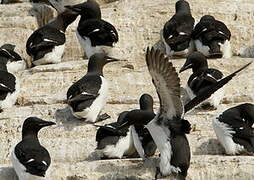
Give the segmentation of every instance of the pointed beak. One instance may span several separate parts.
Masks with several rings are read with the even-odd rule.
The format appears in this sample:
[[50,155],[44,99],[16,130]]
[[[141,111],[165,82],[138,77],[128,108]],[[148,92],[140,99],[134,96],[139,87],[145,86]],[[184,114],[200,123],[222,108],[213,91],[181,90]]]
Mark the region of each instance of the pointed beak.
[[108,56],[104,57],[106,58],[106,63],[114,62],[117,61],[121,61],[119,59],[113,58]]
[[190,68],[192,68],[192,64],[184,64],[184,66],[180,69],[179,73],[180,73]]
[[81,13],[81,9],[82,10],[80,6],[78,5],[73,5],[75,6],[66,5],[68,6],[64,6],[64,7],[73,11],[77,13]]
[[43,121],[38,125],[42,127],[43,127],[55,125],[56,123],[55,122],[47,121]]

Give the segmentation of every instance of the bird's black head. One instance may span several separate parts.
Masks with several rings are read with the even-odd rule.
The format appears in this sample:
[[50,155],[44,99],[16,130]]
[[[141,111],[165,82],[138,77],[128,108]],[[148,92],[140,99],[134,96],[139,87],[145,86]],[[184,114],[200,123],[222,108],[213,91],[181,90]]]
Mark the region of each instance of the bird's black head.
[[11,44],[5,44],[1,46],[0,49],[3,49],[10,50],[14,51],[15,47],[15,45]]
[[252,126],[254,122],[254,105],[250,103],[246,103],[239,105],[241,114],[241,118],[242,117],[247,121],[251,124],[249,125]]
[[190,7],[188,2],[184,0],[181,0],[177,1],[175,5],[176,13],[191,14]]
[[208,67],[207,59],[206,58],[202,53],[198,52],[194,52],[190,54],[187,58],[185,63],[182,68],[181,68],[179,72],[181,73],[182,72],[188,69],[192,68],[193,73],[197,72],[198,71],[203,69],[207,69]]
[[88,1],[83,3],[71,6],[64,6],[67,8],[80,14],[81,15],[81,19],[87,20],[88,19],[101,19],[101,12],[99,4],[94,0],[88,0]]
[[28,136],[31,137],[37,137],[37,135],[40,129],[47,126],[55,125],[55,123],[50,121],[45,121],[39,118],[35,117],[30,117],[26,119],[23,124],[22,131],[22,138],[24,138]]
[[205,15],[199,20],[202,21],[215,20],[215,18],[213,16],[209,15]]
[[140,98],[139,101],[141,111],[142,110],[147,110],[153,112],[153,99],[151,95],[147,94],[143,94]]
[[88,73],[99,73],[97,74],[103,75],[103,69],[104,65],[111,62],[118,61],[118,59],[110,57],[102,53],[95,53],[97,54],[92,55],[89,60],[88,65]]

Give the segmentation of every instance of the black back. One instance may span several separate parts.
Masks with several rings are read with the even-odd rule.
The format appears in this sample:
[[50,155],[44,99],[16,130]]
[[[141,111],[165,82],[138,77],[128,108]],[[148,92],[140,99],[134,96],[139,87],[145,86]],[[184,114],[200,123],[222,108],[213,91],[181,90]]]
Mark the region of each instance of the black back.
[[[49,166],[51,162],[50,156],[48,152],[45,148],[41,146],[38,140],[34,139],[23,139],[15,148],[15,154],[21,164],[25,166],[27,172],[33,175],[45,177],[45,173]],[[28,161],[32,159],[34,159],[35,160],[30,162]]]
[[104,149],[106,146],[111,145],[115,145],[119,140],[121,136],[126,136],[128,131],[128,128],[124,128],[119,131],[117,128],[119,127],[119,123],[117,122],[113,122],[115,123],[112,123],[102,126],[98,129],[96,133],[97,149]]
[[170,47],[172,50],[177,51],[181,51],[186,49],[189,47],[189,43],[191,39],[191,33],[193,29],[194,25],[194,21],[195,21],[191,14],[189,5],[187,1],[186,1],[181,0],[176,3],[176,14],[164,25],[163,32],[163,36],[166,42]]
[[111,24],[103,20],[99,19],[88,19],[90,20],[80,21],[77,29],[80,36],[90,38],[92,46],[98,46],[102,45],[107,46],[113,46],[113,42],[114,43],[118,42],[118,33],[114,26]]
[[17,53],[14,51],[14,47],[16,46],[9,44],[7,44],[3,45],[0,49],[0,60],[1,60],[7,63],[9,59],[10,62],[15,61],[17,61],[22,60],[21,56]]
[[49,26],[45,25],[47,26],[42,27],[35,31],[33,33],[28,39],[26,45],[26,50],[28,55],[33,56],[33,60],[37,60],[43,58],[47,53],[52,52],[53,48],[56,46],[63,45],[65,42],[66,41],[65,34],[59,30],[53,27]]
[[189,79],[188,81],[188,85],[195,95],[198,96],[204,89],[208,88],[219,81],[223,76],[223,75],[219,70],[215,69],[206,69],[192,74]]
[[[231,33],[225,24],[222,22],[214,19],[214,17],[206,15],[207,16],[203,16],[200,21],[195,27],[192,33],[192,37],[195,41],[195,39],[199,39],[202,43],[202,44],[207,46],[210,48],[210,52],[211,54],[216,53],[220,53],[220,47],[219,43],[223,43],[227,40],[230,40],[231,34]],[[217,57],[221,57],[223,55],[221,55]]]
[[74,112],[78,112],[90,106],[99,94],[99,91],[101,87],[102,82],[101,77],[96,74],[87,74],[81,79],[76,82],[69,88],[67,92],[67,96],[68,104],[72,107]]
[[26,50],[28,55],[33,56],[33,60],[37,60],[43,58],[47,53],[52,52],[52,51],[55,46],[63,45],[66,41],[65,34],[66,29],[70,23],[71,24],[77,17],[78,15],[79,14],[68,9],[65,10],[65,11],[60,14],[52,21],[46,25],[40,28],[33,32],[31,36],[28,39],[26,45]]
[[222,113],[218,118],[219,121],[228,124],[232,130],[236,133],[232,134],[233,138],[233,141],[239,144],[244,146],[246,150],[250,152],[254,152],[254,131],[252,127],[254,122],[254,105],[249,103],[246,103],[230,108]]
[[15,90],[16,80],[15,76],[10,73],[9,73],[6,71],[0,71],[0,100],[4,100],[8,94],[9,93],[13,93]]

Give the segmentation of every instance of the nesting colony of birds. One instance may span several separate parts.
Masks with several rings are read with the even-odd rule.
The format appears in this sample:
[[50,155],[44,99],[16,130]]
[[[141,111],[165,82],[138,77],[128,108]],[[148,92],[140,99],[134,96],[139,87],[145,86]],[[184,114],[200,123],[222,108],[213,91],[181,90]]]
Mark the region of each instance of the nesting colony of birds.
[[[128,40],[122,43],[120,34],[122,30],[113,23],[105,19],[99,3],[94,0],[88,0],[77,4],[69,3],[63,0],[48,0],[46,1],[35,1],[51,7],[57,13],[55,17],[42,26],[34,30],[27,38],[23,48],[29,58],[25,58],[16,50],[16,45],[7,41],[0,46],[0,122],[5,119],[6,114],[22,112],[22,106],[37,107],[35,99],[28,104],[23,96],[25,86],[34,72],[47,72],[62,71],[56,68],[66,64],[62,57],[71,49],[67,45],[69,33],[78,38],[75,45],[84,51],[82,63],[87,65],[86,69],[82,67],[82,75],[71,83],[63,80],[66,90],[54,85],[54,77],[43,77],[44,83],[53,79],[51,84],[61,100],[50,111],[42,105],[38,108],[40,113],[33,114],[33,110],[24,117],[18,127],[12,126],[17,131],[19,138],[9,142],[8,155],[9,160],[2,160],[12,164],[11,168],[16,175],[10,176],[3,176],[7,180],[15,177],[21,180],[48,179],[58,179],[52,176],[59,166],[54,165],[54,157],[58,157],[65,152],[74,152],[76,147],[69,143],[41,143],[40,129],[48,129],[49,136],[59,133],[57,138],[65,138],[68,134],[78,132],[79,127],[86,128],[82,136],[86,136],[88,129],[92,129],[92,137],[87,138],[87,142],[79,138],[72,140],[87,148],[85,153],[90,155],[80,159],[90,162],[83,164],[89,169],[89,163],[98,161],[108,163],[119,161],[123,165],[122,175],[128,177],[129,172],[124,170],[125,162],[135,160],[133,166],[137,168],[143,167],[149,169],[149,176],[143,179],[207,179],[218,179],[211,174],[206,177],[191,174],[193,168],[192,157],[198,154],[192,139],[199,139],[202,132],[208,125],[212,129],[214,140],[207,143],[212,147],[220,147],[222,153],[213,153],[219,157],[232,156],[238,158],[254,155],[254,105],[249,98],[224,106],[227,102],[224,97],[235,97],[235,93],[224,90],[235,81],[247,81],[244,78],[252,67],[252,58],[246,60],[240,65],[234,66],[230,63],[235,57],[232,48],[232,32],[225,22],[210,14],[203,14],[200,19],[195,19],[192,14],[192,4],[186,0],[179,0],[175,2],[174,14],[168,18],[156,33],[159,43],[155,44],[148,43],[143,48],[128,53],[140,52],[144,57],[134,60],[140,62],[143,69],[141,76],[148,81],[142,83],[142,78],[134,76],[137,72],[124,75],[123,82],[119,87],[117,80],[119,74],[135,69],[124,56],[117,56],[116,51],[121,51],[120,43],[129,44]],[[135,89],[136,84],[141,84],[142,88],[136,88],[139,95],[128,102],[128,92],[122,94],[117,91],[131,87]],[[248,88],[243,88],[243,95],[253,91],[252,79],[248,79]],[[2,135],[8,138],[8,132],[0,125],[0,130]],[[197,129],[199,122],[207,124],[204,129]],[[230,65],[234,67],[224,73],[224,65]],[[73,31],[68,32],[74,22],[78,22]],[[206,144],[202,152],[209,152],[210,147]],[[83,179],[101,179],[95,176],[91,175]],[[38,91],[42,91],[40,85],[33,82]],[[106,179],[119,179],[119,177],[105,176]],[[36,102],[40,104],[50,104],[50,101]],[[118,102],[129,105],[120,108]],[[213,62],[220,63],[216,68],[212,66]],[[106,70],[112,66],[119,67],[112,70]],[[36,92],[26,92],[32,97]],[[109,102],[113,94],[115,102]],[[73,177],[77,177],[81,175],[74,172]],[[139,27],[132,24],[132,30]],[[69,164],[62,161],[67,169]],[[10,1],[1,1],[2,5]],[[49,150],[58,146],[53,152]],[[110,174],[115,173],[112,167]],[[245,177],[253,178],[254,174]],[[75,71],[74,67],[67,70]],[[126,2],[126,9],[130,8]],[[47,97],[54,97],[51,93]],[[77,61],[72,61],[73,66]],[[109,74],[113,77],[109,80]],[[45,115],[50,118],[44,119]]]

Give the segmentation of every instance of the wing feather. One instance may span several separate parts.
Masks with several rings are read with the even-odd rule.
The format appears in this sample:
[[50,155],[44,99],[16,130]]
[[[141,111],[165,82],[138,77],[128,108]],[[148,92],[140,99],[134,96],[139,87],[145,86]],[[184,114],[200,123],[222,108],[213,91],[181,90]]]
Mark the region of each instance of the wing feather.
[[155,87],[160,100],[160,111],[159,113],[164,115],[170,119],[171,119],[176,116],[181,117],[183,113],[183,106],[180,97],[180,80],[176,71],[176,70],[171,62],[169,62],[169,58],[164,56],[160,51],[153,48],[150,51],[149,47],[147,50],[146,57],[146,61],[148,69],[152,78],[153,83]]

